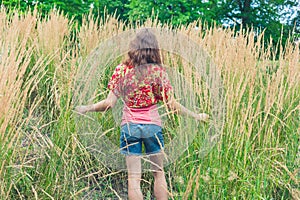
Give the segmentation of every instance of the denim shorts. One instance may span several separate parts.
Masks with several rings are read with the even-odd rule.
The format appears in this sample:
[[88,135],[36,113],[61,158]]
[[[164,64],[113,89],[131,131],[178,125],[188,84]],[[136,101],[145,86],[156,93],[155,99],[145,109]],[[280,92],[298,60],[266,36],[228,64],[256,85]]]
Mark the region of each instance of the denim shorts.
[[162,133],[162,129],[160,126],[152,124],[139,124],[130,123],[122,125],[121,130],[120,141],[120,145],[121,153],[127,155],[142,155],[142,145],[144,144],[146,154],[153,154],[158,153],[163,150],[164,146],[164,142]]

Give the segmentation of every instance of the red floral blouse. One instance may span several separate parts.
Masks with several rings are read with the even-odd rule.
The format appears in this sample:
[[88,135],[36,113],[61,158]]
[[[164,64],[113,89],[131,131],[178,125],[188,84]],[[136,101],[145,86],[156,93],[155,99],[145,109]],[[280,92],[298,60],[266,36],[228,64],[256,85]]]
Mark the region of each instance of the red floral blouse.
[[160,101],[167,101],[171,94],[172,89],[173,90],[165,70],[162,66],[154,64],[149,64],[137,67],[129,66],[123,65],[125,64],[121,64],[116,67],[112,76],[108,84],[108,88],[118,97],[122,97],[122,98],[127,106],[133,108],[141,108],[150,106],[156,104]]

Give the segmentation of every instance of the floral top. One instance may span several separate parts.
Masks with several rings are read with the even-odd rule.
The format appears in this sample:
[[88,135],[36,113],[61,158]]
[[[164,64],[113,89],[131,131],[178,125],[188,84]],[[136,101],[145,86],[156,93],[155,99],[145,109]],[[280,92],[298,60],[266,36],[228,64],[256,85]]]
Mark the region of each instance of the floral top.
[[129,66],[123,64],[119,64],[116,68],[108,84],[108,88],[118,97],[122,97],[126,105],[131,108],[141,108],[146,107],[157,104],[160,101],[168,101],[172,90],[173,90],[165,70],[162,66],[154,64],[149,64],[137,67]]

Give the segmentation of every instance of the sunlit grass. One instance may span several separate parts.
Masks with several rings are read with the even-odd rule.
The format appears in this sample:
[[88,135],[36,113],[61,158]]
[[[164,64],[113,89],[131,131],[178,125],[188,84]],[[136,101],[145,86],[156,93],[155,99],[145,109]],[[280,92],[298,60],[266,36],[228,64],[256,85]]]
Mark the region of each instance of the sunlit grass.
[[[88,55],[103,41],[118,33],[130,29],[133,25],[125,25],[109,15],[104,19],[94,19],[90,16],[86,17],[80,28],[58,12],[51,12],[47,18],[41,19],[36,11],[20,16],[16,12],[1,10],[0,15],[0,171],[0,199],[117,199],[126,196],[126,173],[107,168],[88,151],[78,136],[73,110],[78,78],[84,73],[80,69]],[[192,29],[196,24],[176,28],[178,32],[188,36],[208,52],[218,69],[223,82],[226,101],[226,112],[219,143],[204,157],[200,154],[204,137],[207,130],[207,125],[198,125],[198,134],[189,147],[177,160],[166,167],[167,180],[169,185],[170,197],[174,199],[300,199],[299,189],[300,87],[300,72],[299,45],[288,43],[284,49],[279,44],[275,48],[262,42],[263,34],[256,37],[253,31],[235,33],[231,30],[197,24],[199,29]],[[197,111],[210,112],[211,94],[204,81],[194,73],[193,67],[176,55],[164,53],[165,64],[181,72],[198,96]],[[106,85],[113,68],[122,58],[116,58],[115,62],[103,68],[103,73],[99,78],[98,91],[94,91],[96,101],[104,97],[107,93]],[[111,139],[117,140],[119,134],[111,112],[106,115],[95,114],[104,131],[114,127],[115,132],[108,133]],[[150,198],[153,186],[151,174],[145,172],[141,186],[146,197]],[[174,131],[177,117],[169,117],[170,122],[166,127],[166,142],[177,135]],[[158,22],[147,21],[146,26],[159,27]]]

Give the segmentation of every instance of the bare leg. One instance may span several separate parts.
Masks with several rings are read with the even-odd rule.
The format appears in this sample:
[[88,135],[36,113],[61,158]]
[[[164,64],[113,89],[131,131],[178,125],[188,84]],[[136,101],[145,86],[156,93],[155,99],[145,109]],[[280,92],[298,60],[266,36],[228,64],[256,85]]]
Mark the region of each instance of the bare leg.
[[151,164],[151,168],[152,168],[155,181],[154,182],[154,194],[157,200],[167,200],[168,198],[168,194],[167,185],[163,168],[163,161],[164,157],[163,153],[159,153],[159,154],[152,155],[150,156]]
[[135,156],[129,155],[131,156],[126,156],[126,161],[128,173],[128,196],[129,200],[142,200],[143,198],[143,196],[140,188],[141,174],[141,159],[139,156]]

